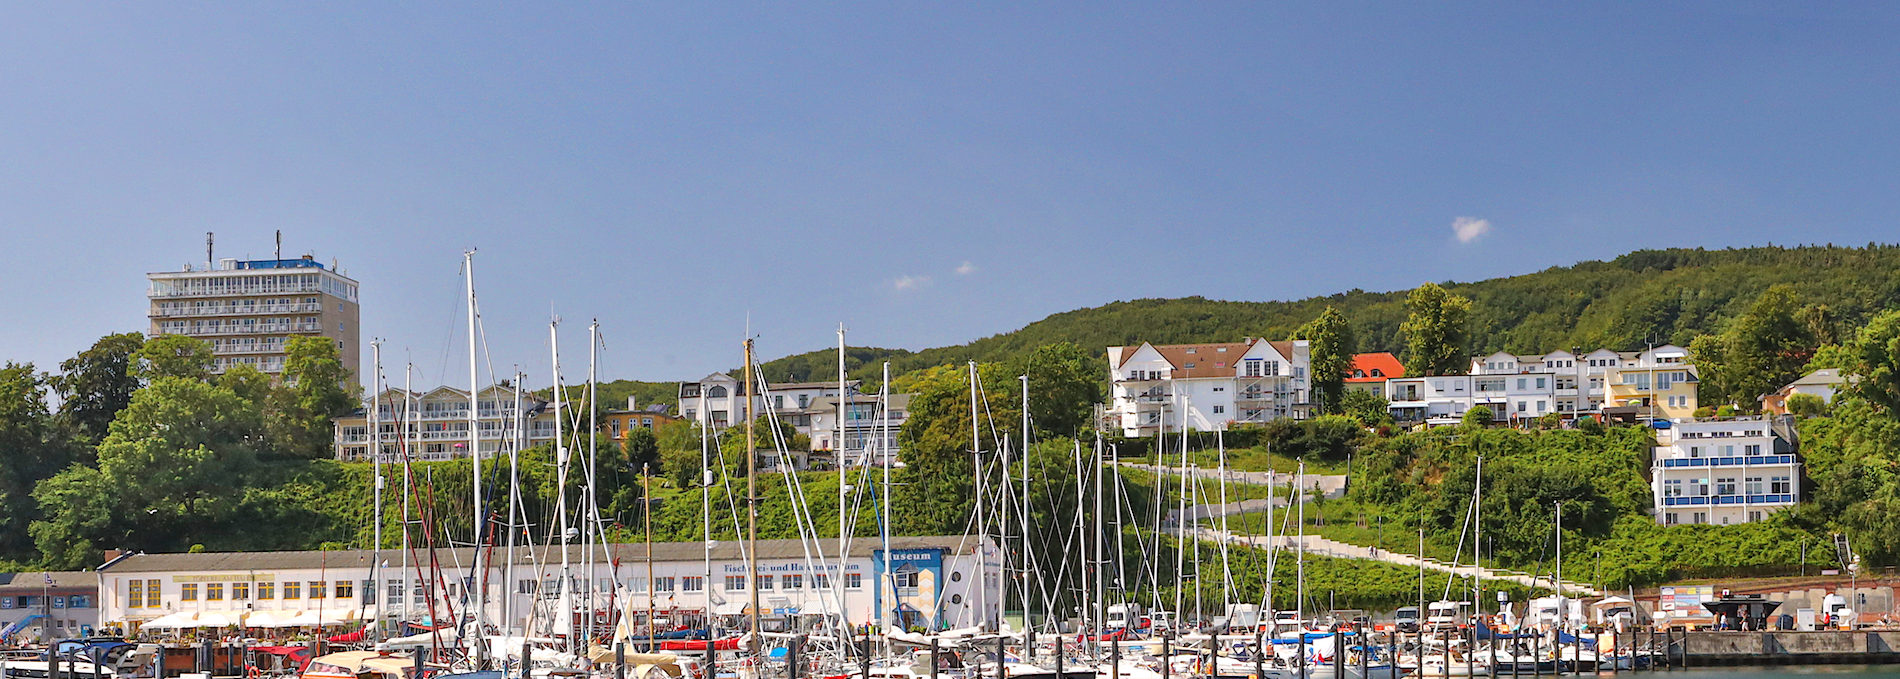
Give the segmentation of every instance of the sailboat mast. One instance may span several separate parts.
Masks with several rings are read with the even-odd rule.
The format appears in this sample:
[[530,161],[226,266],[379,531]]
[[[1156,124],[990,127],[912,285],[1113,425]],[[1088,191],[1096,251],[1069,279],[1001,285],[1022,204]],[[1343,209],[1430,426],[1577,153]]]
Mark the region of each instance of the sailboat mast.
[[[888,361],[883,363],[880,390],[879,419],[880,417],[879,452],[882,462],[882,501],[880,505],[880,534],[883,552],[886,556],[887,565],[891,551],[890,541],[891,469],[891,460],[889,456],[889,442],[890,376],[889,371],[890,365]],[[895,630],[897,623],[894,605],[887,613],[882,611],[880,616],[887,620],[887,630]]]
[[[845,616],[845,600],[842,579],[843,569],[849,557],[849,538],[852,529],[851,522],[847,520],[847,450],[845,432],[849,394],[847,390],[845,361],[846,343],[844,323],[840,323],[837,333],[838,339],[838,386],[836,431],[833,448],[838,477],[838,545],[839,582],[833,583],[832,593],[837,600],[838,611],[841,617]],[[885,557],[888,570],[889,555],[887,551]]]
[[1030,442],[1028,396],[1029,381],[1026,374],[1019,377],[1021,384],[1021,459],[1020,538],[1022,546],[1020,593],[1023,605],[1025,629],[1034,630],[1031,613],[1032,598],[1030,590],[1032,557],[1030,550],[1029,458]]
[[[514,596],[507,594],[506,583],[515,582],[514,569],[517,560],[516,547],[517,537],[520,531],[517,521],[521,516],[519,473],[519,455],[525,436],[523,432],[524,416],[522,410],[522,384],[524,377],[518,367],[514,373],[513,390],[513,403],[509,451],[509,490],[506,552],[508,560],[504,568],[504,593],[502,598],[501,625],[503,636],[508,636],[507,632],[512,629],[514,618]],[[527,636],[525,625],[522,636]]]
[[[598,319],[591,319],[589,329],[589,358],[587,392],[589,428],[586,471],[583,476],[585,484],[584,492],[585,502],[582,515],[585,522],[582,528],[584,588],[586,598],[584,643],[590,643],[596,632],[597,621],[595,612],[599,604],[599,581],[595,568],[594,547],[599,538],[600,523],[597,498],[598,442],[597,358],[599,343]],[[652,584],[649,578],[649,598]]]
[[[383,458],[381,446],[380,415],[379,411],[382,399],[380,351],[381,339],[373,339],[371,343],[373,358],[372,378],[371,382],[372,402],[369,412],[369,432],[370,444],[368,449],[372,460],[373,484],[373,527],[370,588],[366,594],[373,598],[377,595],[376,588],[382,587],[380,550],[383,542],[382,535],[383,526],[382,501],[385,481],[381,470]],[[371,623],[368,628],[373,641],[379,639],[381,626],[379,621]],[[377,618],[382,617],[379,610]]]
[[1306,618],[1304,614],[1304,556],[1305,550],[1304,521],[1306,502],[1306,490],[1304,482],[1304,460],[1299,463],[1296,479],[1296,493],[1293,497],[1299,502],[1298,513],[1298,520],[1299,524],[1296,542],[1297,546],[1296,559],[1296,613],[1300,621],[1304,622]]
[[745,396],[743,410],[745,414],[746,440],[747,498],[747,564],[748,591],[750,595],[749,622],[754,651],[763,650],[760,623],[760,599],[758,578],[757,525],[758,514],[756,441],[754,405],[754,393],[753,341],[749,336],[744,342],[745,375],[744,386]]
[[1482,472],[1483,456],[1477,456],[1474,483],[1473,520],[1474,565],[1472,578],[1473,606],[1474,612],[1482,613],[1484,602],[1481,597],[1482,552],[1481,529]]
[[1103,441],[1098,428],[1096,433],[1093,458],[1088,467],[1094,475],[1094,510],[1092,523],[1096,526],[1093,557],[1096,607],[1096,618],[1093,629],[1097,639],[1097,655],[1100,655],[1100,636],[1104,631],[1108,596],[1106,585],[1104,553],[1106,537],[1103,531],[1103,500],[1105,469],[1102,463]]
[[[702,542],[704,546],[704,567],[706,576],[705,597],[706,616],[705,621],[708,631],[708,639],[711,639],[715,616],[713,597],[713,581],[712,550],[713,540],[711,536],[710,492],[714,479],[710,461],[710,455],[708,419],[700,419],[697,424],[700,428],[699,437],[701,442],[702,464],[701,482],[702,490]],[[698,412],[702,418],[710,418],[706,411],[705,390],[701,389],[699,393]]]
[[403,453],[403,460],[402,539],[400,559],[401,591],[397,601],[402,603],[403,616],[406,620],[412,600],[409,568],[410,534],[409,522],[412,490],[409,439],[412,435],[410,429],[413,425],[409,418],[412,387],[413,363],[405,365],[405,391],[403,397],[402,414],[398,419],[398,443]]
[[[982,459],[978,421],[977,382],[977,366],[975,360],[968,363],[971,435],[973,468],[975,479],[975,507],[977,534],[987,542],[987,530],[984,508],[985,485],[984,480],[985,472]],[[981,556],[987,545],[978,545],[979,557],[977,585],[977,626],[981,627],[989,624],[987,557]]]
[[469,444],[473,501],[474,545],[474,586],[476,593],[471,599],[474,612],[472,649],[478,669],[487,670],[488,658],[485,642],[487,587],[486,542],[484,538],[488,522],[484,502],[482,486],[479,396],[476,341],[477,311],[472,263],[473,250],[465,251],[465,276],[467,299],[467,336],[469,367]]
[[1228,545],[1229,527],[1228,517],[1229,513],[1228,476],[1227,459],[1224,446],[1224,429],[1215,431],[1217,435],[1219,487],[1221,513],[1220,520],[1221,540],[1219,545],[1223,575],[1223,615],[1231,609],[1232,600],[1231,596],[1235,589]]
[[642,476],[643,517],[646,547],[647,595],[648,604],[646,621],[647,625],[647,637],[650,641],[657,631],[654,622],[657,587],[654,575],[653,540],[651,514],[653,507],[651,499],[651,478],[649,465],[644,463],[641,470]]
[[577,636],[572,614],[572,577],[569,553],[570,532],[569,521],[565,503],[569,468],[569,459],[564,430],[565,411],[558,350],[558,317],[550,322],[550,341],[553,376],[551,388],[554,401],[557,508],[558,526],[561,548],[561,575],[558,600],[560,611],[553,619],[564,621],[570,650],[577,648],[574,644]]

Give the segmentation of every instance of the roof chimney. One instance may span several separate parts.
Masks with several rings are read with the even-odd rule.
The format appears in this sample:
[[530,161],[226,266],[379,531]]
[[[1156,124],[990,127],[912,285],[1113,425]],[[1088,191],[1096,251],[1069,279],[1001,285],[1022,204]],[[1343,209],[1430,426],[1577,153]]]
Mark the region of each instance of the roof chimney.
[[633,411],[637,410],[637,396],[633,395],[629,395],[627,399],[627,405],[626,410]]

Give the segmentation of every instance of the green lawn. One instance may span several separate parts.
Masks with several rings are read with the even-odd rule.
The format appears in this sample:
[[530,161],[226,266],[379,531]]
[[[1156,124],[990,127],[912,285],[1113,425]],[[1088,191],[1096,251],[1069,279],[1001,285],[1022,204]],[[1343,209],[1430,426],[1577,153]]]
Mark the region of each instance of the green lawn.
[[[1388,515],[1381,525],[1381,508],[1367,508],[1348,500],[1328,500],[1309,504],[1306,508],[1305,533],[1349,544],[1378,547],[1386,551],[1415,554],[1419,551],[1416,529]],[[1228,529],[1247,534],[1264,534],[1264,513],[1251,513],[1228,518]],[[1425,556],[1449,563],[1454,559],[1455,545],[1437,542],[1435,536],[1428,534],[1425,546]],[[1292,529],[1287,517],[1277,512],[1274,517],[1274,530],[1276,535]],[[1468,544],[1463,553],[1456,555],[1458,562],[1468,564],[1472,560]],[[1204,520],[1204,525],[1217,526],[1219,519]]]

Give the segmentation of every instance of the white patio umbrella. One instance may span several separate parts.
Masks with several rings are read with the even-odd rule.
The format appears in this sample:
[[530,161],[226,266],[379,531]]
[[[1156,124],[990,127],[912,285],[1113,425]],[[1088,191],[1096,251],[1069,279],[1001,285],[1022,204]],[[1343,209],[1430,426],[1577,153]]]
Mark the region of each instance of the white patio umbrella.
[[147,629],[171,629],[194,628],[198,626],[196,612],[177,612],[143,623],[141,627]]

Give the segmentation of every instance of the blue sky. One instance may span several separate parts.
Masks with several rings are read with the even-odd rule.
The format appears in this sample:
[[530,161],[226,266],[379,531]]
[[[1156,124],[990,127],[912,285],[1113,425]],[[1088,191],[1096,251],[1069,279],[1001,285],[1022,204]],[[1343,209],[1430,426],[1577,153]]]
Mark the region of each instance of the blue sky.
[[364,334],[388,338],[386,365],[413,359],[430,383],[459,361],[460,252],[475,247],[486,325],[498,369],[518,362],[546,382],[548,317],[563,316],[565,375],[582,377],[587,319],[601,319],[604,378],[682,379],[735,365],[748,318],[766,357],[830,346],[839,321],[852,327],[851,344],[925,348],[1007,331],[1055,312],[1131,298],[1189,296],[1258,301],[1515,274],[1650,247],[1897,240],[1900,6],[1713,3],[1140,3],[774,3],[112,3],[0,5],[0,276],[11,292],[0,297],[0,358],[52,366],[105,333],[146,328],[143,274],[201,260],[204,232],[217,232],[220,256],[269,256],[272,230],[284,230],[286,252],[336,260],[363,285]]

